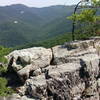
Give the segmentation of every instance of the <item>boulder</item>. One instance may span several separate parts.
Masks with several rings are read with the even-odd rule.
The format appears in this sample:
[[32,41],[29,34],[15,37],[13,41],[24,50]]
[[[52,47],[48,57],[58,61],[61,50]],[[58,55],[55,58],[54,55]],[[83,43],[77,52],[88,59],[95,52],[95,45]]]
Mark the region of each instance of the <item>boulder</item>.
[[49,91],[49,95],[53,97],[53,100],[71,100],[72,97],[73,99],[73,94],[74,96],[73,91],[74,91],[76,95],[79,91],[77,89],[76,93],[73,89],[76,85],[76,87],[80,84],[82,84],[78,87],[81,88],[82,86],[84,91],[85,86],[84,88],[85,84],[84,86],[81,81],[82,81],[80,78],[80,73],[79,75],[80,71],[81,65],[76,63],[66,63],[68,64],[58,65],[54,67],[55,66],[49,66],[48,71],[49,69],[48,73],[48,77],[51,79],[47,80],[47,84],[48,88],[47,90]]
[[[32,77],[29,79],[27,79],[24,85],[24,87],[26,87],[25,93],[26,93],[34,98],[38,99],[49,98],[47,99],[52,98],[54,99],[52,100],[64,100],[66,99],[71,100],[71,97],[73,97],[72,91],[74,91],[76,95],[79,91],[80,93],[80,89],[85,89],[85,87],[84,83],[80,82],[82,81],[80,78],[80,71],[81,65],[76,63],[68,63],[70,64],[65,64],[56,66],[52,66],[52,65],[45,68],[44,70],[48,70],[48,75],[46,72],[43,74],[33,77]],[[76,89],[77,88],[79,89],[75,92],[74,88],[76,85]],[[77,87],[78,86],[80,87]],[[82,90],[81,91],[82,93]]]
[[9,62],[9,66],[8,68],[9,70],[13,69],[16,73],[17,71],[17,73],[22,80],[29,78],[29,76],[30,72],[31,72],[39,68],[42,68],[47,66],[50,65],[52,58],[52,53],[51,49],[46,49],[42,47],[36,47],[27,49],[20,50],[16,50],[10,53],[7,57]]
[[31,79],[26,80],[25,84],[26,90],[26,94],[27,94],[33,97],[33,98],[40,99],[47,97],[47,90],[46,92],[47,86],[45,76],[44,74],[34,77],[29,78]]
[[[70,42],[63,44],[65,45],[59,45],[52,48],[54,58],[53,63],[53,64],[57,65],[55,64],[61,64],[75,61],[76,62],[78,57],[85,55],[85,54],[89,54],[94,53],[95,54],[99,54],[100,50],[100,38],[96,38],[94,39],[87,40],[81,41]],[[76,59],[73,59],[74,58]]]

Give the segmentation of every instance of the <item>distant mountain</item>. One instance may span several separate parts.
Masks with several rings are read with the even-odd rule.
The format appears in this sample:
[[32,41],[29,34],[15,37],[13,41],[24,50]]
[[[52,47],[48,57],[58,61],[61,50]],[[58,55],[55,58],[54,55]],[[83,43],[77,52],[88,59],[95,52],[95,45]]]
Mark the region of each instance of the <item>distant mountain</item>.
[[60,5],[47,7],[41,8],[28,7],[24,5],[18,4],[16,5],[6,6],[4,7],[0,7],[0,45],[2,45],[6,46],[11,47],[19,45],[22,45],[26,43],[32,42],[36,42],[42,40],[48,39],[56,36],[63,33],[68,32],[71,30],[71,22],[65,18],[73,13],[74,6],[64,6]]

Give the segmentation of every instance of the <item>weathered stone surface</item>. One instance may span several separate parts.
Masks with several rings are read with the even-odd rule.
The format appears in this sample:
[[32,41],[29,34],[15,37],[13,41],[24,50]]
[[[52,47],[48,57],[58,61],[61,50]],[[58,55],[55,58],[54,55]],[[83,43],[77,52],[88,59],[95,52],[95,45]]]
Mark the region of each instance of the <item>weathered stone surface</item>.
[[27,80],[25,84],[26,88],[26,93],[31,96],[37,99],[40,99],[44,97],[47,97],[47,90],[46,92],[47,86],[45,77],[44,73],[43,75],[40,75],[36,77],[33,77]]
[[[59,98],[56,100],[72,100],[70,99],[75,97],[75,95],[79,95],[84,93],[81,92],[83,92],[87,95],[83,95],[87,97],[88,96],[95,96],[97,91],[97,87],[96,89],[97,83],[94,77],[95,76],[98,74],[98,73],[94,75],[91,75],[92,74],[96,72],[97,71],[96,69],[92,71],[93,73],[89,74],[90,70],[88,68],[89,66],[88,65],[84,67],[85,66],[80,64],[82,63],[78,64],[80,63],[66,63],[68,64],[59,65],[51,67],[49,65],[48,71],[49,69],[48,73],[48,77],[52,78],[52,79],[50,82],[48,79],[48,88],[49,86],[48,90],[52,92],[49,93],[54,94],[57,96],[54,98]],[[87,71],[89,76],[85,75],[87,74]],[[98,64],[97,68],[99,66]],[[81,79],[82,77],[83,79],[83,80]],[[77,91],[75,89],[76,87]],[[82,94],[81,96],[83,97]],[[82,67],[82,71],[81,69]],[[92,69],[91,67],[90,69]],[[84,91],[85,89],[85,93]],[[86,70],[87,69],[89,70]]]
[[[50,66],[45,69],[48,70],[48,74],[47,76],[43,74],[44,75],[40,75],[36,77],[33,77],[29,79],[25,82],[25,87],[27,87],[26,90],[28,93],[30,95],[35,98],[41,99],[42,97],[49,98],[49,96],[47,95],[49,95],[53,98],[63,98],[63,100],[64,100],[65,97],[67,99],[70,100],[71,96],[70,98],[71,90],[72,92],[71,88],[79,84],[81,81],[79,73],[81,66],[82,65],[75,63],[77,64],[72,65],[74,64],[71,63],[67,64],[56,66]],[[69,92],[70,94],[68,94],[68,90]],[[45,78],[47,77],[48,79]],[[63,95],[64,97],[62,97]],[[54,95],[56,96],[53,96]]]
[[29,78],[29,74],[30,72],[35,70],[39,68],[46,67],[48,64],[49,66],[52,59],[52,54],[51,49],[47,49],[40,47],[35,47],[33,48],[26,49],[20,50],[18,50],[14,51],[7,56],[7,57],[9,61],[9,67],[8,67],[9,69],[13,68],[13,70],[15,70],[21,78],[25,79]]
[[[21,96],[27,95],[35,99],[36,100],[100,100],[100,48],[100,37],[96,37],[88,40],[71,42],[67,43],[63,45],[56,46],[51,49],[46,49],[42,48],[42,52],[39,48],[28,49],[28,53],[26,53],[27,49],[23,50],[15,51],[8,55],[9,61],[10,61],[10,65],[17,73],[22,79],[26,80],[23,86],[19,88],[19,93]],[[13,58],[12,65],[11,63],[11,59]],[[20,55],[20,61],[18,60]],[[26,96],[25,97],[22,98],[26,98]],[[31,49],[31,54],[30,52]]]
[[[66,43],[63,45],[56,46],[52,48],[54,57],[54,61],[53,64],[61,64],[70,62],[78,60],[77,59],[77,58],[81,58],[79,57],[87,54],[95,53],[97,50],[98,52],[100,51],[96,49],[99,48],[99,42],[95,42],[97,41],[93,39],[92,40],[80,41]],[[74,58],[76,59],[71,59]]]

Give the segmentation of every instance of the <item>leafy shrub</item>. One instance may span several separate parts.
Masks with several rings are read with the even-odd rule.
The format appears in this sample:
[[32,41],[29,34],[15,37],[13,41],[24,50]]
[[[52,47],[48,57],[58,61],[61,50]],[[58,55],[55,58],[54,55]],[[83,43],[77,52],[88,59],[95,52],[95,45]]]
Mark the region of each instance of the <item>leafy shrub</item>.
[[4,63],[4,64],[8,63],[8,60],[4,57],[0,57],[0,62]]
[[7,87],[7,83],[8,83],[7,79],[5,78],[0,77],[0,96],[6,96],[10,95],[14,92],[13,89]]
[[5,66],[1,67],[0,68],[0,76],[2,76],[2,75],[7,73],[7,67]]
[[13,50],[10,48],[6,48],[2,46],[0,46],[0,62],[5,63],[3,64],[7,63],[7,60],[4,56],[11,52]]
[[3,47],[4,46],[0,46],[0,62],[4,64],[3,66],[0,66],[0,96],[6,96],[10,95],[14,92],[13,89],[12,89],[8,87],[7,86],[8,82],[6,78],[2,77],[3,75],[7,73],[7,67],[5,65],[7,64],[7,60],[4,56],[8,54],[12,49]]

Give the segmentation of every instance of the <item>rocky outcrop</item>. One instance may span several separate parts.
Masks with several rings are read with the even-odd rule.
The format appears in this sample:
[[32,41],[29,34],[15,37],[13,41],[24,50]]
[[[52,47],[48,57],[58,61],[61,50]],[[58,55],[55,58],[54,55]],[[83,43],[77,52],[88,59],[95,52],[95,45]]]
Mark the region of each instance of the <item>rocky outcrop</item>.
[[96,37],[94,38],[90,38],[89,40],[70,42],[68,44],[68,42],[63,45],[59,45],[54,47],[50,49],[46,49],[41,47],[27,49],[14,51],[15,52],[10,53],[7,57],[9,61],[9,65],[8,69],[10,70],[13,69],[17,74],[24,84],[23,86],[17,87],[17,91],[20,96],[28,96],[36,100],[100,100],[100,37]]
[[42,68],[47,66],[51,64],[50,63],[52,59],[52,54],[51,49],[47,49],[40,47],[36,48],[31,48],[22,50],[18,50],[14,51],[7,56],[9,63],[9,70],[13,69],[16,73],[17,72],[22,81],[24,81],[29,78],[30,74],[34,71],[39,68]]

